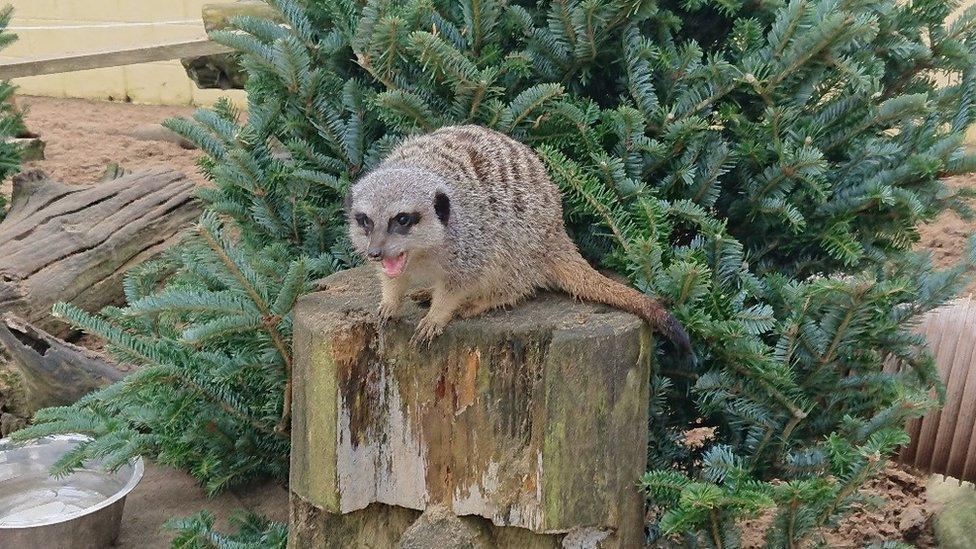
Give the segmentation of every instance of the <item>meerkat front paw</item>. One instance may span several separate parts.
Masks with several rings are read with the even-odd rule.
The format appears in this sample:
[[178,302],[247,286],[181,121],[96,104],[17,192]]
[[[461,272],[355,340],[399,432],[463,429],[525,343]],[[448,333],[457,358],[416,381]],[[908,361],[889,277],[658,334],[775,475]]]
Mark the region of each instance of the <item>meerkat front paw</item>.
[[411,344],[417,347],[425,346],[429,348],[433,340],[443,332],[445,324],[439,322],[431,319],[429,315],[422,318],[419,322],[411,339]]
[[381,302],[378,311],[379,320],[381,325],[385,325],[399,318],[401,306],[399,302]]

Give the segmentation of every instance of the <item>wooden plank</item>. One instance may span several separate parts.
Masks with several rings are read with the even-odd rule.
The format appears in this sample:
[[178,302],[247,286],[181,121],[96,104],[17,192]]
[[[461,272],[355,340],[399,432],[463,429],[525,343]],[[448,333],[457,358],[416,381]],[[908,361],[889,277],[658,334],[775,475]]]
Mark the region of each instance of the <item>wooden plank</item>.
[[212,55],[231,52],[232,49],[204,38],[186,41],[118,50],[79,54],[26,58],[0,63],[0,81],[23,77],[52,74],[176,59]]

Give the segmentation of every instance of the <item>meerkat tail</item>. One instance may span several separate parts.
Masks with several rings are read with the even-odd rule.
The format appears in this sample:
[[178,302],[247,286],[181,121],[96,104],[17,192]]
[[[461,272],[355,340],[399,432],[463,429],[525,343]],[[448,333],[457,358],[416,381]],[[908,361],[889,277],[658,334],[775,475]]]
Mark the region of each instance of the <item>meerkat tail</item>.
[[651,327],[671,340],[682,352],[694,357],[689,337],[680,322],[656,300],[626,285],[613,280],[600,273],[594,268],[574,250],[570,253],[560,255],[551,265],[551,277],[553,286],[581,299],[604,304],[635,314],[646,321]]

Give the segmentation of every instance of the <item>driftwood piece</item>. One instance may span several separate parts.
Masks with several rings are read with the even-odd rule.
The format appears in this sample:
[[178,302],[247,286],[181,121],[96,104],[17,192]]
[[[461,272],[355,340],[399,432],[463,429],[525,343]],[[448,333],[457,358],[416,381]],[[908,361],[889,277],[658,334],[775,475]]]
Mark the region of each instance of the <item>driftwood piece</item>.
[[[189,77],[202,89],[243,89],[247,80],[247,74],[239,62],[239,55],[235,52],[183,58],[182,63]],[[203,5],[202,10],[202,20],[208,34],[214,31],[225,30],[231,27],[230,22],[234,17],[248,16],[282,23],[282,16],[275,8],[263,1],[255,0],[245,0],[232,3],[223,2]]]
[[43,407],[67,405],[87,394],[120,379],[127,373],[124,368],[111,363],[93,351],[63,341],[9,313],[0,318],[0,342],[11,355],[11,365],[20,376],[24,386],[30,397],[27,404],[30,408],[27,412],[32,413]]
[[408,342],[423,310],[414,303],[406,303],[404,319],[381,327],[378,320],[379,286],[370,267],[336,273],[321,282],[322,291],[302,297],[294,310],[294,389],[290,478],[291,502],[290,547],[385,547],[616,548],[643,546],[644,505],[635,480],[645,471],[648,436],[648,380],[653,353],[651,334],[639,319],[627,313],[557,295],[542,294],[516,308],[452,322],[430,348],[419,349]]
[[154,256],[181,237],[184,228],[198,217],[200,210],[193,197],[194,184],[178,171],[159,167],[90,186],[66,185],[51,180],[37,169],[15,177],[10,211],[0,226],[0,313],[10,312],[62,339],[72,332],[70,327],[50,316],[52,304],[64,301],[95,312],[108,305],[118,303],[122,297],[121,280],[127,269]]

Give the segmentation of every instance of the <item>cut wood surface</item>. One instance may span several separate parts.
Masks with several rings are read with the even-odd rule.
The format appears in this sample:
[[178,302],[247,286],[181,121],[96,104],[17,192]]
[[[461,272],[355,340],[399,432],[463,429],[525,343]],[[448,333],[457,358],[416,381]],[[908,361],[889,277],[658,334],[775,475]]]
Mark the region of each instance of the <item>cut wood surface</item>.
[[122,378],[128,370],[118,366],[92,351],[63,341],[8,312],[0,320],[0,342],[11,355],[10,365],[18,372],[30,397],[27,402],[30,414],[43,407],[67,405],[74,402],[83,396]]
[[166,168],[156,168],[127,175],[113,180],[92,185],[67,185],[53,181],[36,169],[14,177],[11,206],[7,216],[0,225],[0,313],[11,312],[57,337],[64,337],[71,332],[70,327],[50,316],[53,303],[64,301],[90,311],[97,311],[108,305],[119,303],[122,297],[122,278],[127,269],[154,256],[176,241],[198,216],[201,210],[193,198],[194,184],[178,171]]

